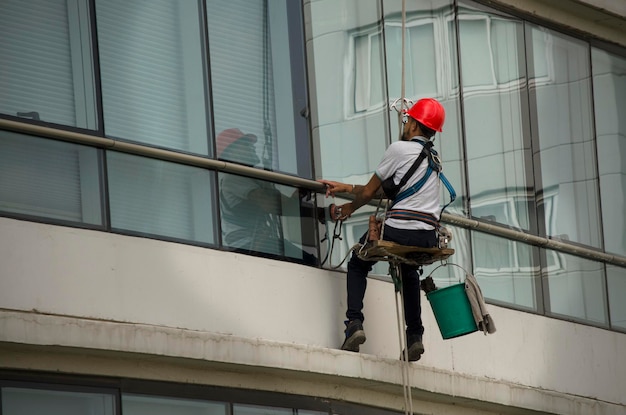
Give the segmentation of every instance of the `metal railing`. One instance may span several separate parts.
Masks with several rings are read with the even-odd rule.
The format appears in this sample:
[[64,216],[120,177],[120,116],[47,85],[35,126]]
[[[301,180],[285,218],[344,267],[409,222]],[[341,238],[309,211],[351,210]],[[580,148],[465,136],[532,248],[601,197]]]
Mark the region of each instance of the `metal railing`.
[[[78,132],[64,130],[6,119],[0,119],[0,129],[49,138],[123,152],[136,155],[224,172],[233,173],[291,186],[303,188],[319,192],[325,191],[323,185],[318,182],[282,173],[274,172],[194,155],[127,142],[105,137],[96,136]],[[463,228],[477,231],[577,256],[588,259],[618,266],[626,267],[626,257],[614,254],[610,254],[573,244],[551,239],[488,223],[455,215],[444,213],[441,218],[443,222]]]

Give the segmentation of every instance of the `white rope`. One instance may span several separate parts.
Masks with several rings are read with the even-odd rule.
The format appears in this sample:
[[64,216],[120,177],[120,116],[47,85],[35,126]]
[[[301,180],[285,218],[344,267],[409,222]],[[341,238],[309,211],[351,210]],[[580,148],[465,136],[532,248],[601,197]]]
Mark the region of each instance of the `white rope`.
[[402,15],[401,38],[401,111],[398,112],[398,121],[399,133],[402,137],[402,118],[406,104],[405,95],[405,42],[406,20],[406,0],[402,0]]
[[[408,360],[408,346],[406,340],[406,334],[404,330],[399,330],[399,336],[401,344],[401,350],[404,350],[404,358],[402,363],[403,381],[403,387],[405,403],[405,414],[413,415],[412,399],[409,372],[410,364]],[[405,89],[405,48],[406,16],[406,0],[402,0],[402,26],[401,35],[402,49],[401,54],[402,58],[401,67],[401,99],[402,97],[401,110],[399,113],[399,125],[400,137],[402,134],[402,117],[406,106]],[[400,329],[400,325],[404,326],[405,317],[404,312],[404,299],[402,285],[402,276],[400,263],[396,257],[393,263],[396,270],[400,283],[400,292],[402,311],[402,321],[398,315],[398,325]],[[397,308],[397,299],[396,306]]]
[[[394,261],[391,266],[395,268],[396,276],[399,281],[399,290],[395,294],[396,314],[397,320],[399,344],[401,352],[402,362],[402,374],[403,392],[405,404],[405,415],[413,415],[412,401],[410,381],[410,363],[408,359],[408,348],[405,331],[403,328],[405,319],[403,285],[401,267],[399,262]],[[398,296],[401,300],[399,305],[398,301]]]

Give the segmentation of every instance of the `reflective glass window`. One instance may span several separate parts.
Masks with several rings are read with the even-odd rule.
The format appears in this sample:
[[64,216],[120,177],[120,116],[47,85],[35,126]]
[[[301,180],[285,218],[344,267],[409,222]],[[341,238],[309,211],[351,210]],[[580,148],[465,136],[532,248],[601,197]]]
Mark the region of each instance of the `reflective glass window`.
[[158,0],[147,2],[119,0],[96,0],[96,9],[105,135],[195,153],[208,154],[207,119],[203,41],[200,6],[198,1],[173,0]]
[[87,0],[68,1],[64,0],[3,0],[0,4],[0,113],[23,118],[70,126],[92,129],[97,129],[94,72],[91,57],[91,38]]
[[222,237],[222,242],[224,246],[246,252],[267,254],[289,258],[312,265],[317,264],[314,200],[310,192],[300,192],[295,188],[265,181],[226,173],[219,173],[219,191]]
[[0,211],[14,214],[43,217],[57,220],[97,225],[102,225],[103,221],[100,178],[100,165],[98,151],[94,148],[63,142],[51,140],[0,130]]
[[624,293],[626,293],[626,268],[609,265],[607,265],[607,283],[608,299],[610,310],[611,327],[626,330],[626,301],[624,301]]
[[172,414],[181,415],[228,415],[227,403],[219,403],[197,400],[159,397],[123,394],[122,397],[122,410],[125,415],[168,415]]
[[212,194],[213,172],[204,169],[116,152],[108,151],[107,158],[111,227],[118,230],[124,230],[140,234],[152,235],[210,244],[215,243],[214,209],[212,203]]
[[308,113],[305,85],[303,47],[300,3],[288,0],[264,1],[232,0],[207,0],[206,5],[210,47],[211,87],[214,106],[213,115],[217,140],[217,157],[225,160],[244,163],[237,153],[221,154],[222,143],[218,134],[228,130],[237,129],[256,136],[258,141],[257,154],[260,161],[258,166],[270,170],[296,174],[302,177],[311,177],[310,146],[306,117]]
[[626,58],[614,55],[592,47],[593,88],[594,94],[595,124],[597,140],[598,166],[600,181],[605,250],[622,255],[626,255],[626,216],[625,212],[626,200]]
[[538,254],[538,248],[519,242],[479,232],[472,232],[472,239],[474,270],[475,275],[485,298],[500,302],[511,304],[524,309],[538,311],[537,294],[539,277]]
[[110,394],[66,391],[58,391],[38,389],[32,389],[12,387],[3,387],[1,393],[2,415],[9,415],[37,414],[60,415],[82,415],[86,414],[95,415],[115,415],[114,395]]
[[520,229],[530,230],[530,216],[535,211],[531,177],[532,158],[530,144],[526,81],[526,63],[524,51],[524,33],[521,21],[493,12],[464,5],[460,10],[459,19],[461,65],[467,150],[467,164],[471,195],[470,204],[472,216],[489,221],[493,221]]
[[589,44],[544,28],[528,24],[526,40],[532,123],[534,143],[536,185],[540,203],[539,208],[543,218],[544,231],[547,236],[598,247],[602,247],[600,222],[598,181],[594,142]]
[[544,290],[547,294],[544,300],[546,304],[546,311],[551,314],[592,322],[604,325],[608,323],[604,264],[579,257],[550,250],[542,250],[546,260],[546,264],[543,268],[544,280]]
[[380,40],[382,32],[381,15],[377,1],[350,0],[346,1],[323,0],[310,3],[311,38],[309,51],[312,79],[316,79],[313,90],[316,117],[313,121],[314,141],[320,156],[316,158],[316,174],[322,178],[365,184],[374,172],[390,139],[387,126],[387,114],[386,99],[382,93],[385,89],[384,60],[383,44]]

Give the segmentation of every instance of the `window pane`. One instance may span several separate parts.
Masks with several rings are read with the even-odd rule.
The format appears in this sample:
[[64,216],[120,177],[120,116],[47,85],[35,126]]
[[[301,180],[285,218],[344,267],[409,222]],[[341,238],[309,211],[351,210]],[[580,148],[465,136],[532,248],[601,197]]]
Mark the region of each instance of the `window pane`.
[[293,409],[278,408],[266,407],[262,406],[242,405],[233,405],[233,415],[293,415]]
[[261,253],[290,258],[313,265],[317,263],[316,255],[315,224],[312,194],[301,194],[294,188],[251,178],[224,173],[219,173],[220,205],[222,232],[224,246],[238,249],[244,252]]
[[223,403],[218,403],[196,400],[143,396],[133,395],[122,395],[122,412],[126,415],[170,415],[174,414],[179,415],[227,415],[227,404]]
[[102,225],[101,190],[99,172],[99,157],[96,149],[74,144],[40,138],[0,130],[0,211],[96,225]]
[[114,403],[114,396],[109,394],[43,390],[7,387],[2,389],[1,399],[2,405],[2,415],[9,415],[42,414],[51,415],[111,415],[115,414]]
[[525,61],[523,43],[524,36],[522,23],[507,17],[471,8],[462,8],[459,18],[462,79],[463,85],[468,166],[472,198],[470,199],[472,216],[530,231],[530,212],[535,212],[534,200],[528,178],[532,171],[528,118]]
[[542,199],[540,206],[543,210],[546,235],[601,248],[597,170],[594,143],[589,48],[586,43],[529,24],[527,42],[531,103],[536,106],[531,113],[533,124],[537,158],[535,162],[536,174],[542,183],[539,189]]
[[[278,170],[311,178],[309,143],[307,121],[301,114],[306,114],[307,102],[304,88],[302,38],[300,2],[286,0],[264,1],[234,0],[207,0],[207,17],[209,32],[212,89],[214,108],[215,134],[235,127],[258,137],[258,153],[263,169]],[[219,154],[219,143],[217,158],[242,163],[237,154]]]
[[623,211],[626,204],[626,59],[597,49],[592,49],[593,83],[596,133],[597,137],[598,167],[600,174],[600,181],[605,247],[606,251],[626,256],[626,216]]
[[607,324],[607,310],[604,271],[604,264],[578,257],[549,250],[544,250],[548,265],[544,270],[549,298],[547,309],[550,313],[596,323]]
[[537,311],[537,283],[539,276],[539,267],[537,261],[538,248],[523,243],[478,232],[472,232],[473,255],[475,274],[485,298],[518,306],[522,308]]
[[619,267],[607,265],[607,280],[610,311],[610,318],[612,327],[617,328],[626,329],[626,303],[624,300],[624,293],[626,293],[626,269]]
[[110,151],[107,154],[111,224],[112,228],[146,234],[211,244],[215,242],[213,218],[214,214],[212,203],[212,171]]
[[0,5],[0,112],[4,114],[71,126],[93,129],[97,128],[93,68],[91,57],[91,44],[87,0],[68,1],[64,0],[3,0]]
[[[385,89],[385,77],[382,44],[379,40],[371,41],[382,33],[380,9],[377,2],[354,0],[341,1],[319,1],[310,3],[310,17],[312,38],[309,43],[312,56],[309,60],[311,73],[314,79],[315,111],[313,130],[318,139],[314,141],[320,156],[316,158],[316,174],[322,178],[365,184],[374,172],[390,139],[387,126],[387,116],[386,99],[370,107],[371,99]],[[355,102],[359,111],[355,115]]]
[[205,97],[202,34],[198,1],[181,0],[157,0],[146,2],[119,0],[97,0],[96,6],[105,132],[107,136],[118,137],[163,147],[208,155],[208,147]]

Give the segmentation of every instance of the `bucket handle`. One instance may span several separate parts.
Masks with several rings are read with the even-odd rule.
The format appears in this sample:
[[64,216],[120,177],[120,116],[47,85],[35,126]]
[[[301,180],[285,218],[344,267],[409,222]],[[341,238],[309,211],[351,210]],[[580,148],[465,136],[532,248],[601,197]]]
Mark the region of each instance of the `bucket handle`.
[[[461,266],[457,264],[445,262],[443,262],[443,263],[439,265],[432,270],[427,277],[427,278],[431,277],[436,270],[442,267],[444,267],[450,265],[455,266],[459,268],[464,271],[466,276],[471,274],[466,270],[466,269]],[[460,278],[459,280],[459,284],[461,282]]]

